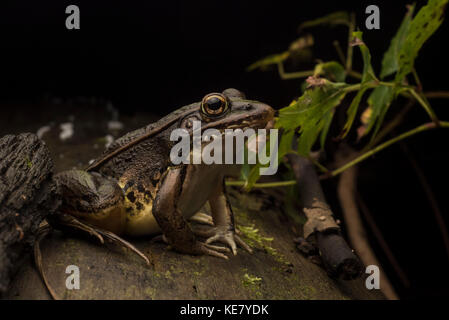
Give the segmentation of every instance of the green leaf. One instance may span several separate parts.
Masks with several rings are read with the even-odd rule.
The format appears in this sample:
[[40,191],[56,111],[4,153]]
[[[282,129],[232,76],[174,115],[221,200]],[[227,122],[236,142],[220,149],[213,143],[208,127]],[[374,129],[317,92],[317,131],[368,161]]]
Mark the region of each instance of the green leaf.
[[368,88],[369,87],[362,87],[358,92],[351,103],[351,104],[347,111],[347,115],[348,117],[346,122],[339,137],[341,139],[345,138],[346,136],[349,132],[351,128],[359,107],[361,99]]
[[402,47],[410,29],[410,25],[412,20],[413,13],[415,8],[415,4],[409,6],[408,11],[405,16],[395,36],[391,39],[390,45],[388,49],[385,53],[382,62],[382,66],[381,70],[380,77],[383,78],[396,72],[399,68],[399,54]]
[[353,32],[354,43],[358,46],[361,52],[363,60],[363,70],[361,82],[362,85],[347,111],[347,120],[339,136],[340,140],[341,139],[345,138],[349,132],[351,128],[358,110],[361,100],[364,94],[368,88],[365,84],[373,80],[377,80],[371,63],[371,55],[369,49],[363,41],[362,35],[363,36],[362,32]]
[[299,27],[299,31],[300,31],[306,28],[314,27],[320,25],[328,25],[332,26],[339,25],[345,25],[349,26],[350,24],[350,20],[349,15],[347,12],[343,11],[338,11],[328,15],[312,20],[302,23]]
[[320,141],[321,148],[324,149],[327,136],[329,130],[332,122],[335,111],[335,107],[327,112],[323,118],[323,127],[321,132]]
[[344,82],[346,77],[346,75],[345,68],[339,63],[335,61],[329,61],[331,62],[320,63],[316,65],[314,71],[314,75],[316,76],[320,75],[334,82]]
[[362,78],[361,83],[365,83],[372,80],[376,80],[377,79],[371,64],[371,56],[370,52],[368,48],[363,41],[363,33],[359,31],[353,33],[354,41],[354,45],[358,46],[361,52],[363,60],[364,67],[363,68]]
[[449,0],[429,0],[426,6],[422,7],[411,22],[406,38],[399,53],[399,69],[396,74],[395,81],[400,82],[413,70],[415,58],[417,57],[419,51],[428,38],[439,28],[443,20],[445,6]]
[[249,190],[250,190],[260,177],[260,172],[261,164],[258,163],[252,167],[246,180],[245,183],[244,189],[248,191]]
[[289,51],[282,52],[284,53],[270,55],[262,59],[257,61],[250,65],[247,69],[247,71],[251,71],[256,69],[265,67],[270,65],[277,64],[284,61],[288,58],[290,54]]
[[365,131],[363,135],[366,136],[370,131],[376,123],[375,131],[372,136],[374,138],[378,131],[382,123],[388,109],[393,99],[395,94],[395,90],[393,87],[385,86],[379,86],[374,89],[368,98],[368,104],[371,109],[371,114],[368,121]]
[[284,132],[281,137],[278,149],[278,158],[280,158],[280,159],[285,155],[293,151],[292,147],[292,143],[295,132],[294,130],[290,130],[285,132]]
[[349,85],[345,83],[333,83],[325,80],[325,85],[313,88],[306,91],[296,102],[285,108],[279,110],[279,117],[276,123],[276,128],[284,128],[284,132],[295,131],[299,126],[298,153],[305,156],[309,154],[311,149],[319,134],[326,124],[326,116],[333,108],[339,104],[346,94],[346,89]]

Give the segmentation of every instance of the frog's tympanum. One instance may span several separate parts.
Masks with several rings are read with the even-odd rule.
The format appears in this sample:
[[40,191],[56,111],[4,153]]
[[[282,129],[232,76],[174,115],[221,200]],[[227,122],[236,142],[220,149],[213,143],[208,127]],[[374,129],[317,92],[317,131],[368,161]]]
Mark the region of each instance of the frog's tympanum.
[[[215,128],[223,134],[225,129],[264,128],[274,115],[273,109],[266,104],[246,99],[243,93],[234,89],[228,89],[221,93],[207,94],[202,101],[185,106],[173,112],[155,123],[129,133],[120,138],[107,148],[101,157],[94,161],[86,170],[72,170],[61,172],[55,176],[63,201],[56,224],[77,228],[96,236],[102,241],[106,238],[124,245],[137,253],[148,262],[147,258],[138,250],[119,236],[144,236],[162,233],[164,239],[177,251],[190,254],[206,254],[227,259],[224,253],[229,252],[229,248],[210,244],[218,241],[230,247],[234,255],[237,253],[236,244],[251,252],[250,248],[235,233],[233,213],[224,189],[224,178],[236,171],[235,165],[213,164],[186,164],[174,165],[170,160],[170,150],[176,142],[169,139],[173,129],[184,128],[191,131],[193,121],[201,121],[202,129]],[[192,229],[188,220],[211,224],[207,229],[203,228]],[[197,212],[209,201],[213,222],[209,216]],[[197,236],[207,239],[204,243]]]

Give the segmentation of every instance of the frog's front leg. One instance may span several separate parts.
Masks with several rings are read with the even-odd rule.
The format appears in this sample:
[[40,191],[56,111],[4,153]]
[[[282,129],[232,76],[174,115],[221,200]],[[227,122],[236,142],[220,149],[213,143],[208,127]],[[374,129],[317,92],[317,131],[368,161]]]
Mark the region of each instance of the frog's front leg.
[[162,179],[161,185],[153,205],[153,214],[168,242],[172,247],[181,252],[191,254],[206,254],[226,259],[228,259],[224,252],[229,252],[228,248],[210,245],[197,240],[189,225],[180,211],[177,207],[178,200],[182,192],[182,184],[186,169],[185,167],[170,169]]
[[234,217],[231,205],[227,197],[226,190],[224,184],[224,178],[222,183],[220,184],[209,200],[212,215],[215,227],[210,230],[211,236],[206,241],[207,244],[214,242],[220,242],[230,246],[234,255],[237,255],[237,248],[236,243],[250,253],[252,253],[252,249],[235,233]]

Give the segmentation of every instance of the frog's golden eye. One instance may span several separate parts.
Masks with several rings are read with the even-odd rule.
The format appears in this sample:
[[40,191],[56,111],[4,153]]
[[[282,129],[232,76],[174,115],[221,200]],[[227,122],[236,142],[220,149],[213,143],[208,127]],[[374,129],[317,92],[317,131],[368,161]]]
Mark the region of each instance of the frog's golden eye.
[[207,116],[216,117],[220,116],[228,110],[228,102],[225,96],[221,94],[217,93],[213,93],[206,95],[203,99],[201,105],[201,112]]

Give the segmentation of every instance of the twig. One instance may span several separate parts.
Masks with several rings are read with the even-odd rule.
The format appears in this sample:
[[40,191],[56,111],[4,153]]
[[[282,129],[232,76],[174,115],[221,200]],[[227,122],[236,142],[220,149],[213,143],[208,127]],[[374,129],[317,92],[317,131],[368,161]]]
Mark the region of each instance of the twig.
[[314,167],[310,160],[295,154],[290,154],[286,156],[298,183],[297,187],[300,202],[308,221],[304,224],[304,238],[308,241],[316,243],[321,254],[321,259],[327,270],[331,276],[338,277],[345,279],[353,279],[359,276],[362,272],[363,267],[360,261],[354,254],[342,236],[339,227],[333,218],[333,214],[327,203]]
[[[282,187],[294,185],[296,184],[296,180],[289,180],[285,181],[272,182],[260,183],[256,183],[252,186],[255,188],[261,188],[278,187]],[[227,186],[244,186],[246,183],[246,181],[227,181],[225,182]]]
[[[382,268],[378,260],[370,246],[361,220],[355,198],[357,171],[357,167],[351,167],[341,175],[338,185],[338,195],[343,213],[346,226],[347,226],[349,238],[358,255],[366,266],[371,265],[375,265],[379,267],[380,273],[380,288],[387,299],[394,300],[399,299],[394,289]],[[344,161],[348,155],[345,156],[337,154],[338,161]]]
[[406,288],[410,287],[410,282],[407,277],[405,273],[399,264],[388,245],[376,223],[368,207],[365,203],[363,199],[358,191],[356,191],[356,196],[357,202],[360,208],[360,210],[378,242],[384,252],[385,255],[389,261],[402,283]]
[[419,180],[428,200],[433,212],[441,234],[445,246],[446,252],[449,258],[449,239],[448,230],[444,220],[443,215],[438,205],[437,201],[430,185],[423,171],[409,150],[405,143],[400,143],[400,147],[407,157]]
[[343,65],[346,63],[345,60],[345,58],[342,49],[338,40],[336,40],[332,42],[337,52],[337,54],[340,60]]
[[413,66],[412,72],[417,86],[417,90],[420,92],[421,92],[423,87],[415,68]]
[[[369,157],[380,151],[397,142],[421,132],[437,128],[434,122],[424,124],[404,133],[397,136],[381,144],[369,151],[361,155],[337,169],[320,176],[320,179],[324,179],[335,176],[341,173]],[[449,128],[449,122],[445,121],[439,121],[440,127]]]
[[428,98],[438,98],[449,99],[449,92],[447,91],[436,91],[432,92],[424,92],[423,95]]
[[280,74],[281,79],[286,80],[291,79],[304,78],[310,76],[314,74],[314,71],[310,70],[305,71],[293,72],[288,72],[290,73],[285,72],[284,67],[282,62],[278,62],[280,63],[277,63],[278,70],[279,76]]
[[351,13],[348,34],[347,54],[346,67],[346,71],[348,71],[352,70],[352,62],[353,50],[353,46],[351,46],[351,42],[355,28],[355,14],[353,13]]
[[425,110],[428,114],[431,119],[437,126],[439,125],[439,121],[435,113],[429,104],[426,100],[425,97],[422,96],[413,89],[407,89],[420,104]]

